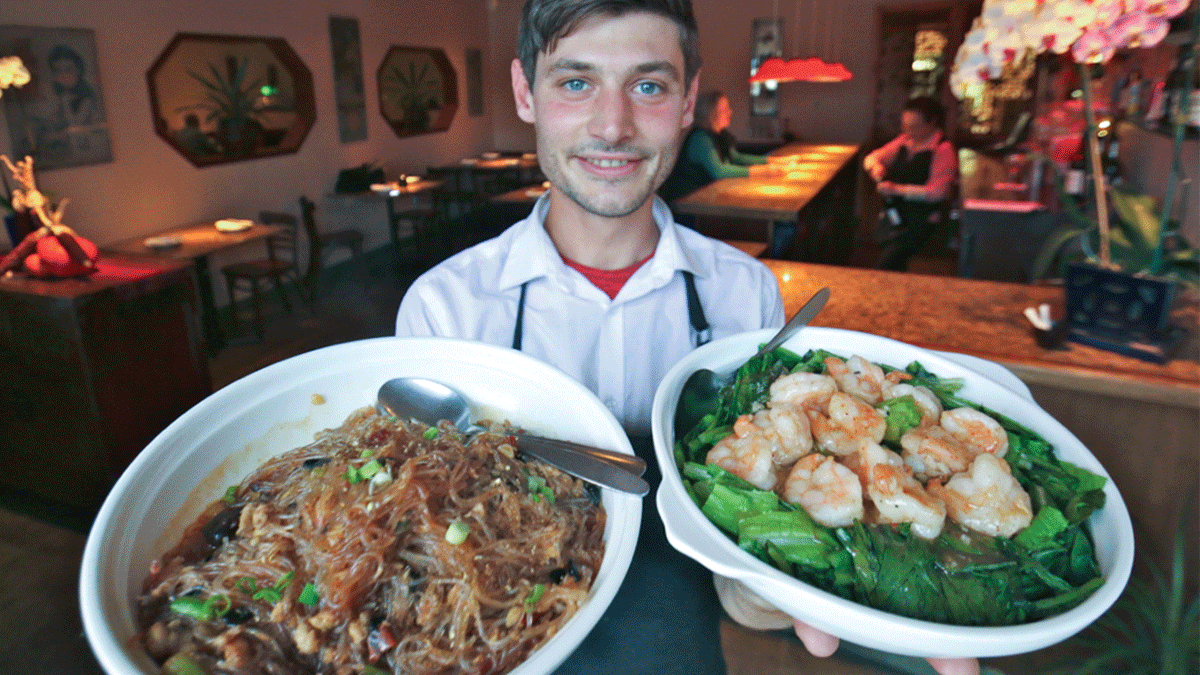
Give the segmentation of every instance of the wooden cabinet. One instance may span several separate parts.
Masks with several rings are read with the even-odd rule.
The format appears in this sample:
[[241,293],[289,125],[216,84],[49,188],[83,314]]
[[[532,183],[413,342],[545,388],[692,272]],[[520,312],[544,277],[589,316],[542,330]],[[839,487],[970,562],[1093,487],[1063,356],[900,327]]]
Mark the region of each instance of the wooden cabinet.
[[104,255],[95,274],[79,279],[41,280],[18,277],[0,278],[0,445],[0,484],[70,505],[90,508],[98,506],[125,467],[162,429],[212,391],[198,317],[198,295],[192,266],[188,263]]

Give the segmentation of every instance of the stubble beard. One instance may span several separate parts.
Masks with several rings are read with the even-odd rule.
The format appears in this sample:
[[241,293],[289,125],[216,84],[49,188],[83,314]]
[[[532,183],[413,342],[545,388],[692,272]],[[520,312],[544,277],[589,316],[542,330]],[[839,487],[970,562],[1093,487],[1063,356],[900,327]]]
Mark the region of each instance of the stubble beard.
[[[643,174],[608,180],[590,177],[572,181],[560,164],[543,167],[547,178],[555,187],[587,213],[601,217],[618,218],[629,216],[644,206],[665,179],[660,165],[656,166],[653,175],[647,176]],[[622,184],[644,181],[636,193],[625,199],[619,199],[618,195],[602,189],[603,184],[611,186],[619,193]],[[609,148],[606,152],[632,152],[646,161],[655,156],[639,148]],[[571,162],[578,152],[573,150],[566,154],[566,162]],[[658,155],[659,162],[668,156],[673,158],[675,154]],[[589,192],[588,187],[597,188]]]

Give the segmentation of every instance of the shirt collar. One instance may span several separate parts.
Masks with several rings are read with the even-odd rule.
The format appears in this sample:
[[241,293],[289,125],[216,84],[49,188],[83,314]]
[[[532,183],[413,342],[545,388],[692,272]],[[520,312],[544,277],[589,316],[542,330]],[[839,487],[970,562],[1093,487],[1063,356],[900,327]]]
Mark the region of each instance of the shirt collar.
[[[545,229],[544,222],[549,206],[550,195],[548,191],[536,201],[529,215],[513,227],[512,239],[500,276],[500,289],[510,289],[537,278],[548,277],[569,285],[569,271]],[[635,284],[635,288],[641,288],[643,283],[649,284],[648,288],[657,288],[671,281],[676,271],[685,270],[703,278],[712,274],[713,265],[699,259],[685,248],[669,207],[659,197],[654,196],[652,213],[660,234],[654,255],[650,262],[635,273],[630,282],[641,279],[646,281]]]

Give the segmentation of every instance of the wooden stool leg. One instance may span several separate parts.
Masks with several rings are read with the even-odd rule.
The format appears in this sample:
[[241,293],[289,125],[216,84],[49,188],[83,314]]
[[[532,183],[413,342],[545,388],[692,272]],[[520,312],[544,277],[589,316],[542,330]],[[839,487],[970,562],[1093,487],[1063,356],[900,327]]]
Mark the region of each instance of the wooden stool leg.
[[251,282],[251,291],[253,306],[255,331],[257,336],[260,341],[264,338],[264,329],[262,317],[261,298],[258,279]]

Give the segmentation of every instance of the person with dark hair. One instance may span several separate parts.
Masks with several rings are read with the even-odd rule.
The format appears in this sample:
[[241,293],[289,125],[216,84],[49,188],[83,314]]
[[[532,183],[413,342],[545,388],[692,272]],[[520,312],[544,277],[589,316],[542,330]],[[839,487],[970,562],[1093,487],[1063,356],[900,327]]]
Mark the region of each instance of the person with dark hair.
[[917,97],[906,102],[901,117],[902,133],[890,142],[870,153],[864,159],[864,170],[875,180],[877,193],[884,198],[883,227],[889,233],[878,268],[891,270],[906,270],[910,259],[932,235],[944,216],[945,206],[958,172],[957,152],[942,132],[946,114],[941,103],[932,97]]
[[765,156],[740,152],[736,146],[737,140],[729,130],[733,112],[728,97],[721,91],[708,91],[698,96],[695,108],[694,122],[684,141],[682,149],[672,172],[659,190],[659,194],[664,200],[671,202],[721,178],[756,176],[780,176],[785,170],[781,163],[775,163]]
[[58,45],[49,52],[47,59],[52,75],[52,88],[58,104],[57,112],[50,130],[56,132],[63,131],[70,127],[80,127],[104,121],[95,92],[85,79],[86,66],[82,57],[73,49],[65,45]]
[[[558,367],[593,390],[625,428],[636,452],[647,460],[647,481],[654,487],[661,477],[648,434],[653,394],[667,371],[690,351],[712,339],[784,323],[782,302],[775,277],[761,262],[725,244],[678,225],[656,191],[672,168],[684,133],[692,125],[700,65],[691,0],[527,0],[522,14],[517,55],[510,68],[518,116],[536,128],[538,163],[551,184],[527,217],[498,236],[448,258],[418,278],[402,299],[395,324],[397,336],[449,336],[513,347]],[[651,502],[644,506],[638,546],[623,584],[605,614],[558,671],[575,675],[690,673],[716,675],[726,672],[720,637],[721,604],[710,571],[670,546]],[[814,631],[797,626],[806,638]]]

